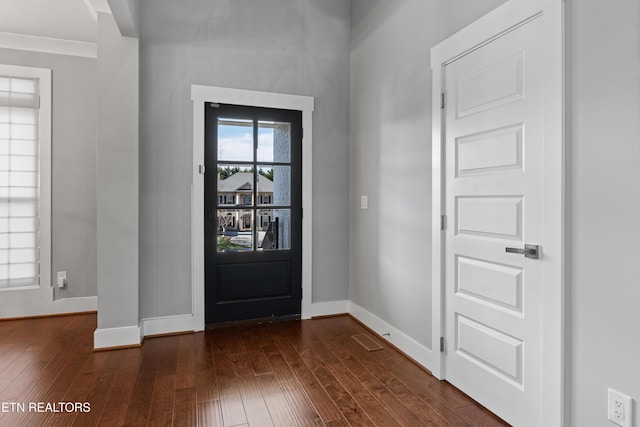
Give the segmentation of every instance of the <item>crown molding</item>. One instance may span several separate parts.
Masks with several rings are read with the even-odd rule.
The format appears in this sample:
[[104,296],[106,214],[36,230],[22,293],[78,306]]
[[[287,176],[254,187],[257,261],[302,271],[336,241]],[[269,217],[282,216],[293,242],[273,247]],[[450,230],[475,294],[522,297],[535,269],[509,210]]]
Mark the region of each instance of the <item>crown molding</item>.
[[84,0],[86,5],[94,20],[97,20],[97,13],[103,13],[112,14],[111,10],[107,0]]
[[91,58],[97,58],[97,44],[95,43],[45,37],[4,32],[0,32],[0,48],[4,48],[29,51],[55,54],[75,56]]

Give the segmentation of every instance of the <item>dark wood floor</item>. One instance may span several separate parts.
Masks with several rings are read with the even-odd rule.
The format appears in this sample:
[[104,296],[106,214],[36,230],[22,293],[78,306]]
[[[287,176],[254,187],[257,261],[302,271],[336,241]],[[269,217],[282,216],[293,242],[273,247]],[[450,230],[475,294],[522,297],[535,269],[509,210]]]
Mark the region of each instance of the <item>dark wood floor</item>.
[[[201,333],[146,339],[142,348],[92,352],[93,332],[97,326],[95,314],[63,317],[0,322],[0,426],[7,426],[177,425],[190,426],[369,426],[501,426],[505,424],[447,383],[438,381],[390,348],[369,352],[351,336],[362,334],[377,339],[349,317],[344,317],[214,328]],[[64,412],[69,408],[59,402],[89,402],[90,412]],[[30,403],[42,402],[40,407],[29,408]]]

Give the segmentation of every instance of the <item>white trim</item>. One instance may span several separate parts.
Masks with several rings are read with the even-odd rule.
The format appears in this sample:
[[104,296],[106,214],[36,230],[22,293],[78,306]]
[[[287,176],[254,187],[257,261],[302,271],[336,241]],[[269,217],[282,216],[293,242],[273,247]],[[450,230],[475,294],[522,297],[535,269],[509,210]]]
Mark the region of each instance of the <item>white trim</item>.
[[191,85],[191,99],[193,103],[193,173],[192,196],[192,311],[194,318],[194,330],[199,331],[204,330],[204,179],[199,172],[198,166],[204,163],[204,103],[208,102],[302,111],[303,140],[302,193],[302,202],[304,214],[302,229],[303,237],[302,260],[302,296],[301,317],[306,320],[312,316],[312,147],[312,115],[314,108],[314,97],[199,85]]
[[99,328],[94,331],[94,349],[105,349],[114,347],[133,346],[141,345],[141,326],[130,326],[128,327],[118,327],[102,329]]
[[69,313],[76,313],[92,311],[97,311],[97,296],[90,296],[88,297],[66,298],[59,299],[54,301],[53,306],[56,314]]
[[185,332],[192,332],[194,329],[194,316],[190,314],[188,315],[181,315],[150,318],[143,319],[141,323],[141,334],[146,337],[149,336]]
[[[442,256],[444,252],[442,224],[442,217],[444,210],[442,185],[443,181],[443,147],[442,126],[441,95],[443,91],[442,68],[440,64],[434,67],[434,61],[438,60],[434,53],[435,48],[431,50],[432,68],[432,185],[432,245],[431,249],[432,261],[432,337],[431,349],[440,349],[440,338],[444,336],[443,286],[444,282],[442,273],[444,269],[444,260]],[[444,379],[443,364],[443,354],[437,354],[432,358],[431,369],[432,374],[440,380]]]
[[[442,119],[440,104],[440,94],[442,90],[442,70],[444,65],[492,40],[500,31],[504,31],[541,13],[544,27],[543,40],[549,63],[549,83],[546,88],[545,121],[545,140],[558,143],[545,145],[545,179],[544,184],[545,200],[551,200],[545,206],[543,230],[545,230],[545,256],[549,265],[546,269],[542,292],[544,309],[542,351],[543,361],[542,426],[563,426],[565,393],[564,374],[565,302],[564,277],[565,184],[564,129],[564,64],[563,57],[564,35],[564,0],[510,0],[431,49],[432,85],[432,178],[433,182],[432,219],[432,316],[432,349],[439,349],[439,338],[444,335],[443,262],[442,237],[440,227],[440,216],[442,212],[443,181],[442,176]],[[444,379],[445,375],[442,356],[434,355],[431,370],[436,378]]]
[[40,263],[40,287],[52,287],[51,272],[51,261],[52,221],[51,217],[52,193],[52,154],[52,69],[37,69],[40,89],[39,127],[39,171],[40,175],[39,190],[40,195],[39,199],[40,207],[39,217],[40,227],[40,251],[39,255]]
[[54,301],[54,290],[52,287],[12,289],[6,289],[0,292],[0,318],[9,318],[52,315],[91,311],[97,311],[97,297],[93,296],[89,297],[69,298],[60,299]]
[[127,37],[139,38],[139,2],[136,0],[108,0],[108,6],[117,24],[121,35]]
[[345,314],[349,312],[349,308],[350,300],[340,300],[338,301],[323,302],[311,303],[311,317],[323,316],[327,316],[341,314]]
[[96,17],[98,13],[103,13],[110,14],[111,10],[109,5],[108,0],[85,0],[85,3],[91,3],[86,5],[89,7],[90,6],[90,13],[92,9],[94,11],[91,13],[96,13]]
[[349,313],[361,322],[394,345],[427,369],[431,369],[432,351],[412,338],[364,308],[350,301],[349,306]]
[[75,56],[93,58],[97,58],[97,44],[95,43],[45,37],[5,32],[0,32],[0,48],[4,48],[54,54]]
[[94,21],[97,21],[97,12],[94,6],[91,1],[92,0],[84,0],[84,2],[91,16]]

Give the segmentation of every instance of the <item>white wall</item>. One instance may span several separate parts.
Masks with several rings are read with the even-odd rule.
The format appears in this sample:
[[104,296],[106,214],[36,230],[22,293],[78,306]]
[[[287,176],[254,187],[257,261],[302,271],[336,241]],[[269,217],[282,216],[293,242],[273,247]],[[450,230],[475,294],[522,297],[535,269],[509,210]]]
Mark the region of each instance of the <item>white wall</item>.
[[[431,116],[431,91],[430,48],[501,3],[504,0],[456,1],[393,0],[389,1],[354,0],[352,14],[352,37],[350,75],[350,300],[428,348],[431,344]],[[360,210],[360,195],[368,195],[369,206],[368,210]]]
[[640,208],[640,4],[637,0],[620,0],[604,2],[595,0],[569,0],[568,18],[569,34],[569,119],[567,125],[571,135],[570,153],[572,186],[571,190],[572,208],[570,219],[573,252],[572,279],[570,290],[571,351],[569,372],[571,376],[572,404],[569,409],[575,426],[614,426],[606,420],[607,386],[636,398],[634,427],[640,426],[640,340]]
[[169,0],[147,0],[142,2],[141,50],[140,241],[141,314],[143,318],[185,314],[191,313],[190,190],[192,175],[192,127],[190,85],[195,84],[314,96],[313,137],[313,301],[346,300],[348,293],[348,112],[350,2],[342,0],[179,1]]

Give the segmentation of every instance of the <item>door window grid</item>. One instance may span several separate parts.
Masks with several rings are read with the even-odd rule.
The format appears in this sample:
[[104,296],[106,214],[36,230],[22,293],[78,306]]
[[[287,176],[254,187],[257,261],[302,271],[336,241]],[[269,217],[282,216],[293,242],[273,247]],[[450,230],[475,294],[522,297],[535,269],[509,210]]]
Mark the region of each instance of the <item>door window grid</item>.
[[[291,168],[290,141],[291,124],[250,120],[219,118],[218,123],[218,216],[218,233],[226,234],[218,237],[218,252],[229,252],[228,233],[251,231],[252,248],[231,248],[239,250],[289,249],[288,243],[281,247],[278,242],[281,233],[288,240],[289,232],[276,225],[279,218],[273,216],[279,216],[289,224],[290,220],[290,172]],[[234,215],[228,212],[221,216],[221,208],[228,208],[227,200],[220,195],[221,182],[235,174],[246,174],[251,173],[253,178],[250,195],[240,193],[233,196],[236,204],[243,209],[251,208],[252,212],[250,225],[240,211],[236,211]],[[242,138],[238,138],[233,142],[246,145],[250,138],[251,156],[246,152],[235,152],[231,146],[222,144],[220,135],[224,132],[229,132],[234,126],[252,130],[252,135],[246,131]],[[275,206],[274,188],[270,188],[271,194],[264,194],[265,185],[273,187],[274,169],[287,172],[286,185],[281,188],[283,195]],[[257,205],[279,208],[268,215],[262,215]],[[281,144],[274,150],[274,138],[286,139],[286,144]],[[246,186],[238,190],[245,192],[249,190]],[[233,215],[235,220],[229,221],[229,215]],[[238,225],[234,227],[228,226],[231,222]],[[272,132],[270,142],[268,132]]]

